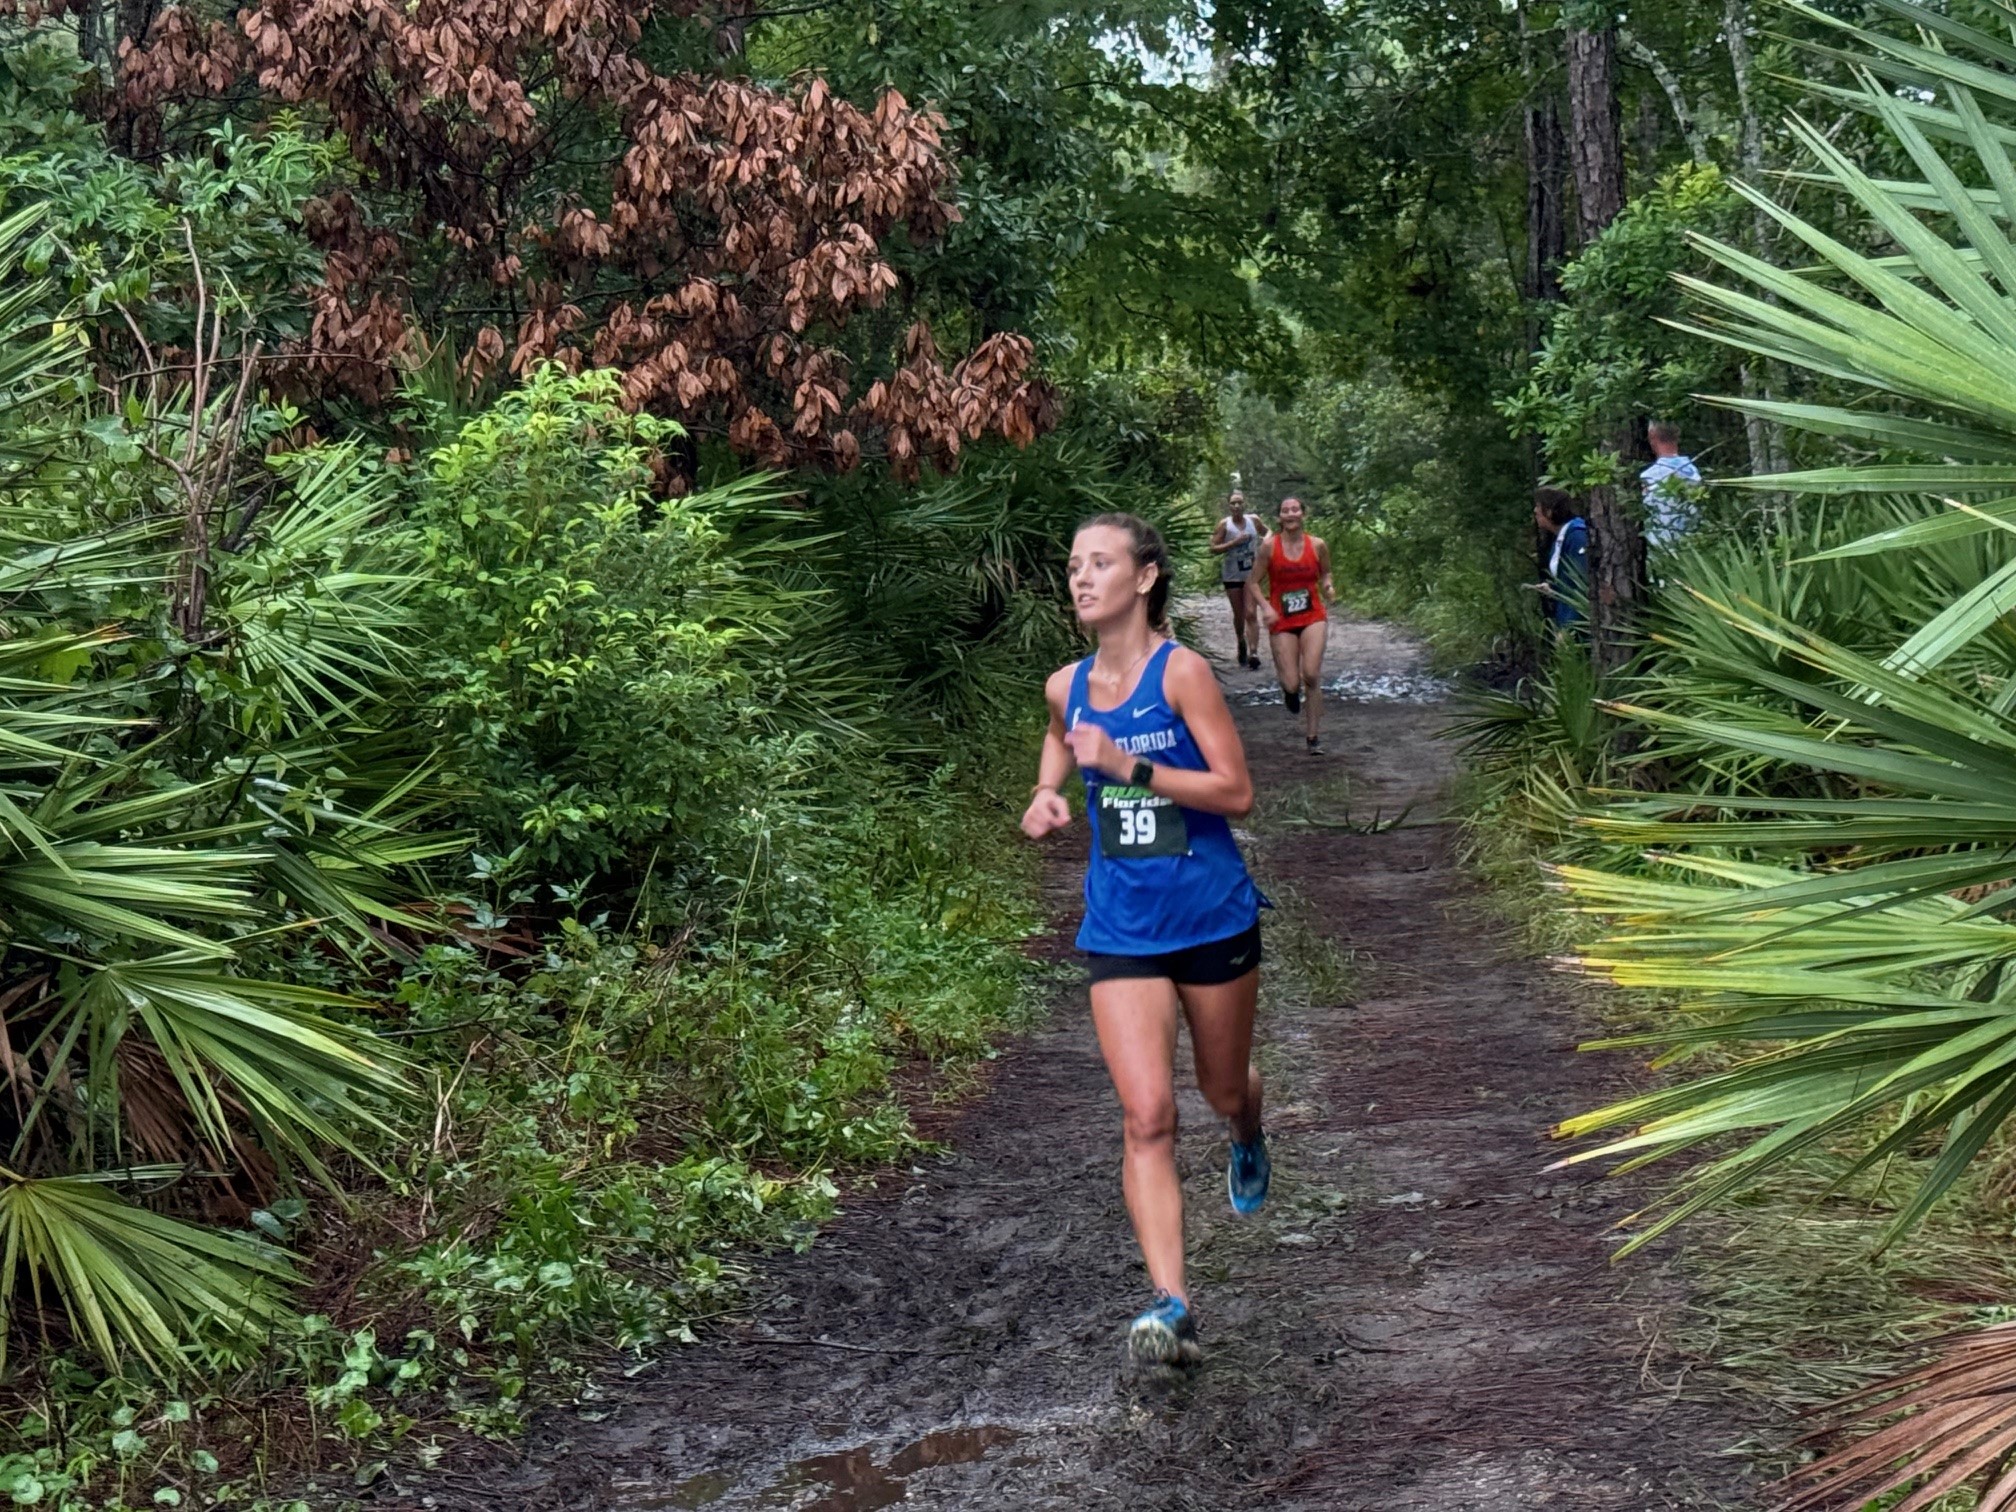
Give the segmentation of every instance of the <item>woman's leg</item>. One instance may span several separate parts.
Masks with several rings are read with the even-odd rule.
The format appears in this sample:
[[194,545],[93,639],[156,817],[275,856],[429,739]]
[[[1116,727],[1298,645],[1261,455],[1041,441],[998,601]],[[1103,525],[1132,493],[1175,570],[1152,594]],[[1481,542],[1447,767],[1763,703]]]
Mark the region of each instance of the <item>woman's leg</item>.
[[1270,637],[1272,653],[1278,677],[1285,696],[1292,710],[1301,688],[1300,640],[1295,632],[1273,633]]
[[1197,1083],[1210,1107],[1228,1120],[1234,1139],[1249,1144],[1259,1133],[1262,1120],[1262,1083],[1251,1056],[1257,1001],[1258,968],[1231,982],[1211,985],[1184,985],[1177,988],[1190,1027]]
[[1327,642],[1327,621],[1318,621],[1303,629],[1299,646],[1300,662],[1299,670],[1301,685],[1306,693],[1305,714],[1305,732],[1308,739],[1315,740],[1320,737],[1320,713],[1322,697],[1322,664]]
[[1123,1194],[1151,1281],[1156,1288],[1187,1300],[1184,1269],[1181,1187],[1175,1152],[1177,1113],[1173,1083],[1178,1004],[1175,988],[1166,978],[1118,978],[1095,983],[1091,989],[1092,1012],[1101,1050],[1121,1105],[1123,1120]]
[[1227,582],[1223,584],[1228,600],[1235,629],[1239,665],[1243,668],[1249,655],[1247,589],[1245,582]]

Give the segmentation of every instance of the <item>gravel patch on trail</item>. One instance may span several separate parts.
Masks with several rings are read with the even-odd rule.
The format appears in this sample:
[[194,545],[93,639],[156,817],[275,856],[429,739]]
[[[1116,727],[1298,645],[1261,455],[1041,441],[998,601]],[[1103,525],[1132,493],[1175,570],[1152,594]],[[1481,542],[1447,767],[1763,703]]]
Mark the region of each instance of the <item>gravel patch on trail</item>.
[[[894,1505],[948,1509],[1305,1509],[1309,1512],[1622,1512],[1747,1506],[1740,1464],[1724,1452],[1743,1428],[1660,1342],[1685,1293],[1657,1255],[1611,1266],[1612,1224],[1644,1194],[1582,1174],[1546,1175],[1548,1124],[1616,1089],[1617,1064],[1572,1051],[1587,1026],[1538,964],[1519,959],[1461,871],[1436,808],[1452,772],[1420,650],[1381,624],[1339,622],[1329,659],[1362,686],[1411,690],[1338,703],[1325,725],[1330,757],[1310,759],[1286,713],[1257,701],[1272,675],[1233,668],[1223,600],[1186,605],[1221,660],[1264,798],[1253,823],[1267,884],[1279,889],[1301,937],[1351,954],[1354,1001],[1306,1001],[1276,990],[1260,1027],[1277,1154],[1274,1199],[1257,1219],[1233,1219],[1223,1197],[1224,1135],[1193,1091],[1182,1100],[1194,1291],[1208,1359],[1189,1375],[1123,1371],[1118,1329],[1146,1292],[1120,1201],[1118,1119],[1078,987],[1061,990],[1049,1025],[1003,1054],[982,1095],[943,1131],[950,1151],[859,1194],[807,1254],[766,1262],[754,1311],[633,1379],[610,1380],[592,1411],[544,1417],[510,1466],[457,1460],[449,1474],[384,1486],[374,1504],[420,1508],[847,1512]],[[1066,960],[1084,831],[1051,848],[1047,889],[1058,930],[1040,948]],[[1374,813],[1410,815],[1398,827],[1338,826]]]

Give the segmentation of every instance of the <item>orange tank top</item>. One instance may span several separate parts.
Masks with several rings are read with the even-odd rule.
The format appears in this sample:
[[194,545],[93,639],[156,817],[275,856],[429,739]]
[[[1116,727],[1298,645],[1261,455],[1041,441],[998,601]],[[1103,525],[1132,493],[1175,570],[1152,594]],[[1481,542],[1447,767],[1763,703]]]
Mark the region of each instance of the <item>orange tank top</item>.
[[1305,534],[1300,556],[1291,558],[1283,551],[1283,537],[1278,532],[1271,540],[1269,548],[1269,595],[1278,616],[1275,629],[1288,630],[1325,620],[1327,616],[1318,588],[1322,574],[1318,554],[1312,541]]

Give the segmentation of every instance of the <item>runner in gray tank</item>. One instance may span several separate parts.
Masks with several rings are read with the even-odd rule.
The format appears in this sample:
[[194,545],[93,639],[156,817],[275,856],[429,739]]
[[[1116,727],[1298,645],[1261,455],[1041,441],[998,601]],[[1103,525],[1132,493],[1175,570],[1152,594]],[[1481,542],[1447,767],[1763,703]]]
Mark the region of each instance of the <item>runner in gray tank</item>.
[[1255,567],[1258,551],[1265,544],[1266,530],[1259,517],[1246,511],[1243,494],[1235,490],[1229,497],[1229,514],[1218,522],[1211,541],[1211,551],[1220,557],[1221,581],[1231,606],[1237,645],[1237,660],[1243,667],[1260,668],[1257,603],[1248,590],[1248,580]]

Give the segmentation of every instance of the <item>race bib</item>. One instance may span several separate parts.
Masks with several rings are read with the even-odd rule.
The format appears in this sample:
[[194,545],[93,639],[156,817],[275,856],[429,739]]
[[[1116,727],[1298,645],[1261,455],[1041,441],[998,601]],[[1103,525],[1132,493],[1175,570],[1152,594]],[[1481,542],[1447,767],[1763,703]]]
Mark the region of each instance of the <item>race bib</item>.
[[1299,615],[1307,612],[1311,604],[1311,591],[1307,589],[1299,589],[1283,592],[1281,596],[1281,612],[1285,615]]
[[1101,854],[1112,860],[1183,855],[1188,853],[1187,829],[1181,808],[1172,801],[1137,787],[1102,784],[1098,790],[1096,827]]

